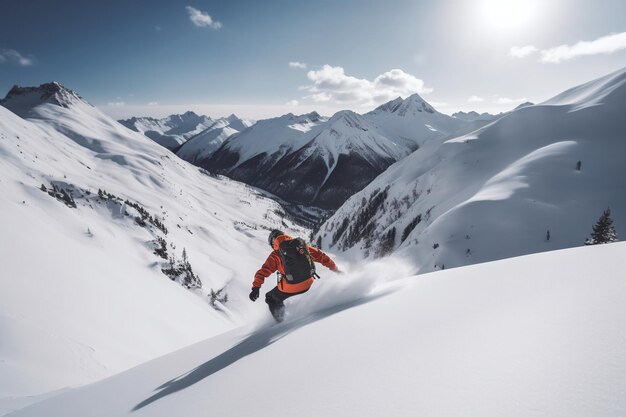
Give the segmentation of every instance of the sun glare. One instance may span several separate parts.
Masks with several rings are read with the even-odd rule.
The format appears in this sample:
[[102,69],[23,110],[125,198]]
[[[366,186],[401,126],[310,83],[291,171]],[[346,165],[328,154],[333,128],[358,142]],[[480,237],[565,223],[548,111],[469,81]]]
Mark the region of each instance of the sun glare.
[[536,15],[537,2],[532,0],[479,0],[477,12],[482,26],[489,29],[502,33],[511,33],[518,32],[526,28],[531,28],[533,19]]

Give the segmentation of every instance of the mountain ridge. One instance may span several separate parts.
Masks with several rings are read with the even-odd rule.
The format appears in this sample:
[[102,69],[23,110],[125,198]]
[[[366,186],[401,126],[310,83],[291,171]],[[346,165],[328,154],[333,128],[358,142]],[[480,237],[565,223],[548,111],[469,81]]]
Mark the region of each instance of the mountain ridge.
[[178,152],[179,156],[203,168],[264,189],[291,203],[316,206],[325,210],[333,210],[354,192],[360,189],[390,165],[408,155],[424,143],[434,138],[448,137],[459,131],[470,130],[470,124],[439,113],[418,95],[414,94],[404,99],[398,98],[379,106],[371,112],[360,114],[350,110],[339,111],[329,118],[322,117],[316,112],[297,115],[290,113],[277,117],[259,121],[253,126],[226,139],[219,147],[213,147],[209,153],[196,148],[195,154]]

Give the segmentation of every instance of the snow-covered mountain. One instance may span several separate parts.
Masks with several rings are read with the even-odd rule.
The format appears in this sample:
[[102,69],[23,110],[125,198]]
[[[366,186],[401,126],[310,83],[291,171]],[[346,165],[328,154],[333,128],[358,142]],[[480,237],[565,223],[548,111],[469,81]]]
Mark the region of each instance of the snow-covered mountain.
[[[133,117],[129,119],[119,120],[120,123],[130,129],[143,134],[163,146],[171,150],[176,149],[190,138],[199,134],[217,123],[223,123],[227,118],[215,120],[207,116],[199,115],[192,111],[188,111],[183,114],[174,114],[164,118],[159,119],[150,117]],[[233,120],[237,119],[235,115],[230,116]]]
[[22,117],[37,117],[36,107],[45,104],[49,104],[61,107],[66,109],[75,104],[88,104],[75,92],[62,86],[57,82],[44,83],[38,87],[22,87],[14,85],[4,98],[0,100],[0,105],[11,108],[12,112]]
[[[248,186],[223,178],[218,178],[179,159],[153,141],[126,128],[80,98],[76,93],[54,82],[33,88],[13,88],[0,105],[0,254],[0,414],[34,400],[36,395],[90,382],[240,325],[261,312],[246,299],[254,273],[268,254],[267,229],[281,227],[298,236],[307,232],[290,224],[279,205]],[[196,275],[203,286],[197,289]]]
[[[623,344],[626,337],[626,281],[622,275],[626,267],[626,243],[617,243],[539,254],[397,280],[403,273],[394,262],[383,262],[375,269],[320,281],[317,288],[296,301],[287,300],[289,316],[280,326],[262,322],[215,337],[83,388],[72,390],[14,413],[11,417],[100,417],[145,416],[156,417],[218,415],[237,417],[349,416],[520,417],[536,416],[569,417],[605,416],[618,417],[626,415],[626,351]],[[396,277],[396,281],[386,285],[387,277]]]
[[218,119],[211,125],[203,131],[191,138],[176,150],[177,155],[183,159],[195,164],[198,161],[203,161],[210,157],[222,144],[226,140],[233,135],[240,132],[253,125],[255,122],[245,119],[241,119],[233,114],[229,116],[230,117]]
[[326,120],[315,113],[300,116],[288,115],[258,123],[249,129],[231,138],[206,161],[195,160],[199,165],[269,191],[288,201],[328,209],[336,207],[354,192],[361,188],[393,162],[407,155],[412,149],[394,142],[381,135],[379,129],[362,116],[350,111],[343,111]]
[[351,197],[320,229],[316,236],[323,248],[345,251],[358,258],[384,254],[395,251],[416,261],[421,272],[470,264],[525,254],[581,245],[589,234],[593,224],[606,208],[610,206],[620,233],[626,233],[626,163],[626,120],[622,114],[626,104],[626,68],[565,92],[541,104],[523,107],[472,133],[451,139],[430,141],[408,157],[391,167],[360,192]]
[[364,115],[370,122],[380,127],[386,136],[398,141],[404,141],[409,144],[421,146],[430,140],[467,132],[468,124],[439,112],[416,93],[404,99],[399,97],[387,103]]
[[369,113],[362,115],[349,111],[341,111],[329,118],[322,117],[315,112],[298,116],[289,114],[276,118],[260,121],[245,131],[231,136],[217,150],[205,152],[200,148],[195,148],[193,152],[177,153],[183,158],[197,165],[266,190],[289,202],[329,210],[337,208],[351,195],[361,189],[393,163],[403,158],[428,141],[467,131],[467,123],[439,113],[416,94],[404,99],[399,98],[383,105]]

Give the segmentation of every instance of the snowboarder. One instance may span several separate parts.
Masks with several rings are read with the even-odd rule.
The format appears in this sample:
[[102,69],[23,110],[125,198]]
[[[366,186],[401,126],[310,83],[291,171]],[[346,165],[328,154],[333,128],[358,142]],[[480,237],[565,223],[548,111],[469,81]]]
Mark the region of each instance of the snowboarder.
[[265,300],[269,307],[270,311],[276,320],[280,323],[284,318],[284,301],[290,297],[307,292],[313,283],[316,277],[314,261],[320,263],[336,273],[340,272],[333,260],[322,251],[308,245],[300,238],[293,238],[278,230],[271,230],[267,241],[273,250],[261,268],[256,272],[249,297],[252,302],[258,300],[260,288],[265,279],[275,272],[278,271],[278,281],[277,286],[266,294]]

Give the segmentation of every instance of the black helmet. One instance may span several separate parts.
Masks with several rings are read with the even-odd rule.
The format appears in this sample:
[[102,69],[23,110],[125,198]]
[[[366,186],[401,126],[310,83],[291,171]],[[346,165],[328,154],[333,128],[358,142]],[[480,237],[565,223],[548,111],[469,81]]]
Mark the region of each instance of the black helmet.
[[274,245],[274,240],[279,236],[284,234],[285,233],[280,230],[275,229],[271,231],[268,238],[268,242],[271,247],[275,246]]

